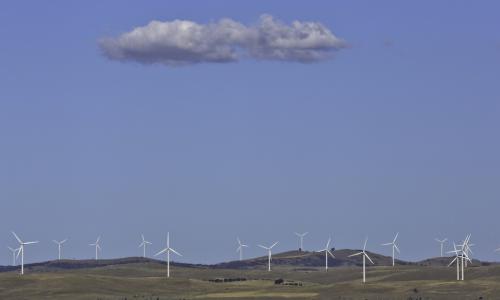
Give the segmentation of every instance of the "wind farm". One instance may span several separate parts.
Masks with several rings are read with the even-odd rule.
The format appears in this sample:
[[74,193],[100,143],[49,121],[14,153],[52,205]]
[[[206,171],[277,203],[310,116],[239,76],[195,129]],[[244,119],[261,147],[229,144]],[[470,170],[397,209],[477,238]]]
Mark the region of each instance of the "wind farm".
[[[29,263],[23,267],[30,271],[21,277],[18,271],[22,266],[0,266],[0,297],[24,297],[28,299],[49,295],[53,299],[120,299],[132,297],[140,297],[156,299],[169,299],[173,297],[191,299],[229,298],[234,299],[330,299],[334,297],[349,297],[369,299],[377,299],[382,294],[392,299],[415,297],[443,299],[465,298],[470,299],[489,298],[500,292],[500,288],[496,283],[500,276],[500,263],[473,260],[468,257],[465,250],[470,242],[469,233],[459,246],[455,244],[452,251],[446,251],[446,261],[439,256],[421,261],[394,260],[392,255],[387,256],[367,250],[368,238],[364,241],[362,250],[331,248],[331,237],[327,241],[324,248],[318,251],[294,250],[270,253],[277,243],[267,246],[257,245],[268,253],[264,256],[247,258],[213,264],[193,264],[170,260],[170,253],[181,255],[170,245],[170,234],[167,232],[166,247],[156,255],[167,254],[166,261],[139,256],[109,259],[57,259],[52,261]],[[458,286],[457,282],[465,281],[465,273],[468,277],[466,286]],[[175,277],[170,277],[170,267],[175,268]],[[80,293],[80,287],[85,287],[86,293]],[[272,255],[273,268],[269,267]],[[465,266],[464,261],[469,261],[469,266]],[[168,281],[165,281],[165,268]],[[238,239],[239,245],[245,245]],[[395,239],[390,244],[394,247]],[[105,285],[98,283],[105,280]],[[428,247],[433,248],[430,241]],[[488,289],[480,288],[487,285]]]
[[442,300],[500,300],[500,229],[496,222],[500,208],[500,30],[500,1],[352,1],[346,0],[288,1],[175,0],[149,1],[1,1],[0,9],[0,198],[2,213],[0,227],[0,300]]

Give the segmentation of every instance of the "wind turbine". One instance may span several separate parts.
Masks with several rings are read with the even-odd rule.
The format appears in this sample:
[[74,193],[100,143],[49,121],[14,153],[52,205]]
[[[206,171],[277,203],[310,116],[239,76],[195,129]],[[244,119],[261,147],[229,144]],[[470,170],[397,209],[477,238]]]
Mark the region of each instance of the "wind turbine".
[[167,247],[162,250],[156,254],[154,255],[157,256],[166,252],[167,254],[167,278],[171,277],[170,276],[170,252],[172,252],[179,256],[183,256],[182,255],[170,247],[169,236],[169,231],[167,234]]
[[100,240],[100,236],[99,235],[95,243],[89,244],[89,246],[95,246],[95,260],[98,260],[98,250],[101,251],[102,251],[102,250],[99,244]]
[[276,246],[279,243],[277,242],[276,242],[269,247],[266,247],[262,245],[258,245],[259,247],[264,249],[268,251],[268,271],[271,271],[271,264],[272,252],[272,248]]
[[6,247],[12,252],[13,260],[12,266],[15,266],[16,264],[16,252],[20,250],[20,248],[14,249],[10,247]]
[[[472,260],[470,259],[469,252],[472,253],[472,251],[470,247],[474,245],[475,244],[470,244],[470,242],[471,234],[468,234],[460,246],[463,254],[462,257],[462,281],[464,276],[463,273],[463,268],[466,267],[467,267],[467,263],[468,261],[472,263]],[[464,259],[464,255],[465,257],[465,262]]]
[[52,241],[58,245],[58,260],[61,260],[61,248],[62,244],[66,242],[68,240],[66,239],[65,239],[61,241],[54,240]]
[[460,280],[460,272],[459,263],[461,266],[461,280],[464,280],[464,265],[467,260],[471,262],[472,262],[469,257],[465,251],[465,246],[468,242],[469,236],[467,236],[466,241],[465,239],[464,244],[458,246],[461,249],[457,249],[457,244],[454,243],[454,251],[450,251],[447,253],[455,253],[456,256],[448,266],[451,266],[456,260],[457,266],[457,280]]
[[140,247],[138,248],[143,247],[143,256],[145,259],[146,255],[146,248],[148,244],[153,244],[150,242],[145,240],[144,236],[145,235],[141,234],[142,239],[142,243],[137,247]]
[[374,263],[371,259],[366,252],[366,246],[368,238],[366,238],[364,244],[363,249],[362,251],[348,256],[349,257],[351,257],[359,255],[363,255],[363,283],[367,282],[366,281],[366,257],[373,265]]
[[395,264],[395,252],[396,250],[399,254],[400,252],[400,251],[396,244],[396,241],[398,237],[399,233],[398,231],[395,236],[392,242],[388,243],[382,244],[382,246],[392,246],[392,265],[394,268]]
[[243,257],[243,249],[244,247],[248,247],[248,245],[242,244],[242,243],[238,236],[237,239],[238,246],[236,250],[236,252],[239,252],[239,260],[242,261]]
[[443,257],[443,247],[444,243],[449,239],[445,238],[441,240],[437,238],[435,238],[435,242],[436,240],[439,244],[440,242],[440,256]]
[[18,249],[18,252],[16,257],[20,257],[18,256],[21,255],[21,275],[25,274],[24,273],[24,247],[25,245],[34,244],[38,243],[38,241],[27,242],[23,242],[16,234],[17,233],[13,232],[12,233],[18,242],[20,246]]
[[335,257],[330,250],[329,246],[331,241],[331,236],[328,240],[324,249],[317,251],[320,252],[325,252],[325,271],[328,271],[328,256],[329,254],[332,258],[336,258]]
[[304,249],[303,246],[303,240],[304,238],[308,233],[309,232],[301,233],[294,232],[295,235],[299,237],[299,251],[302,251]]

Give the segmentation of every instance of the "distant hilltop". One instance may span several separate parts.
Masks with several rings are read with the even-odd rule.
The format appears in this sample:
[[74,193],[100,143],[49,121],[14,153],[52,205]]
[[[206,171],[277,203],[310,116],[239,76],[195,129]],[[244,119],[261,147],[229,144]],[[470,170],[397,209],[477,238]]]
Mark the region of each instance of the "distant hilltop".
[[[137,257],[125,257],[127,258],[105,259],[91,259],[75,260],[69,259],[57,260],[28,264],[24,267],[35,272],[44,272],[56,270],[80,269],[106,267],[115,265],[138,264],[158,264],[163,265],[167,263],[157,259]],[[323,253],[307,251],[288,251],[273,255],[272,260],[273,265],[286,266],[297,268],[312,268],[323,267],[325,262],[325,257]],[[238,261],[232,261],[214,264],[195,264],[172,262],[173,266],[189,268],[220,269],[264,269],[267,265],[267,256],[254,258]],[[334,251],[335,258],[329,258],[329,267],[344,267],[361,266],[362,262],[360,257],[347,257],[360,250],[343,249]],[[414,262],[399,260],[395,261],[396,265],[435,266],[447,266],[453,257],[436,257]],[[392,257],[366,251],[374,262],[374,266],[390,266],[392,262]],[[472,266],[485,266],[499,264],[495,262],[484,262],[477,260],[473,260]],[[21,266],[0,266],[0,272],[6,272],[18,270]]]

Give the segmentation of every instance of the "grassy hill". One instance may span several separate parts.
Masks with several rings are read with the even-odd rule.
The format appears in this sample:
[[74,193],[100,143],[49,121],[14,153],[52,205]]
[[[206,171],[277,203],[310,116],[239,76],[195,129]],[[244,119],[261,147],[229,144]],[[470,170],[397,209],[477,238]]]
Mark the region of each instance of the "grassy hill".
[[[442,266],[449,263],[450,258],[437,258],[415,263],[401,262],[393,268],[388,266],[391,262],[390,257],[369,253],[376,264],[367,268],[367,284],[362,284],[360,262],[359,258],[346,258],[357,250],[339,250],[334,252],[337,258],[331,260],[331,270],[324,272],[324,254],[319,253],[290,251],[273,255],[273,271],[267,272],[266,267],[267,257],[261,257],[244,261],[213,265],[171,264],[171,278],[167,280],[165,263],[161,261],[134,257],[110,260],[71,260],[53,261],[27,265],[25,276],[20,276],[16,270],[6,270],[0,274],[0,299],[156,299],[236,299],[240,300],[255,299],[447,299],[496,299],[500,293],[500,268],[497,264],[475,263],[466,269],[466,281],[456,282],[455,268]],[[276,279],[282,279],[283,283],[292,285],[274,284]]]

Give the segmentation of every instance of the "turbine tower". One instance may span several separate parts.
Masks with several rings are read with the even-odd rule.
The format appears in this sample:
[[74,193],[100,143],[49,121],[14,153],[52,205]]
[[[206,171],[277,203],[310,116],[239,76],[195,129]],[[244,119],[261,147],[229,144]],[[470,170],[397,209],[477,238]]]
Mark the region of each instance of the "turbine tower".
[[264,249],[268,251],[268,271],[271,271],[271,266],[272,252],[272,248],[276,246],[279,243],[277,242],[276,242],[269,247],[266,247],[262,245],[258,245],[259,247]]
[[146,248],[148,244],[151,245],[152,243],[148,241],[146,241],[143,234],[141,234],[142,239],[142,243],[138,246],[140,247],[138,248],[143,247],[143,258],[147,257],[146,256]]
[[450,263],[448,266],[449,267],[455,262],[456,262],[457,280],[457,281],[460,280],[460,260],[459,251],[458,251],[455,243],[453,243],[454,251],[447,252],[450,253],[455,253],[455,257]]
[[301,233],[294,232],[295,235],[298,236],[299,240],[299,251],[302,251],[304,249],[303,246],[303,240],[304,238],[308,233],[309,232]]
[[348,256],[349,257],[357,256],[358,255],[362,255],[363,257],[363,283],[367,282],[366,281],[366,257],[373,265],[374,263],[371,259],[366,252],[366,246],[368,238],[366,238],[364,244],[363,249],[362,251]]
[[236,250],[236,252],[239,252],[239,260],[242,261],[243,257],[243,249],[244,247],[248,247],[248,245],[242,244],[242,243],[238,236],[237,239],[238,246]]
[[15,232],[12,232],[13,236],[15,237],[19,244],[18,252],[16,257],[20,257],[18,256],[21,255],[21,273],[19,274],[23,275],[24,273],[24,247],[25,245],[34,244],[38,243],[38,241],[27,242],[23,242],[16,234]]
[[183,256],[182,255],[170,247],[169,236],[169,231],[167,234],[167,247],[154,255],[156,256],[160,255],[166,252],[167,254],[167,278],[171,277],[170,276],[170,252],[172,252],[177,255],[179,256]]
[[6,247],[12,252],[13,259],[12,266],[15,266],[16,264],[16,252],[17,252],[21,249],[19,248],[14,249],[10,247]]
[[317,251],[320,252],[325,252],[325,271],[328,271],[328,256],[329,254],[332,258],[336,258],[335,257],[330,250],[329,246],[331,241],[331,236],[328,240],[324,249]]
[[437,238],[435,238],[435,242],[436,240],[439,244],[440,242],[440,256],[443,257],[443,246],[446,241],[449,241],[447,240],[449,239],[445,238],[441,240]]
[[382,246],[392,246],[392,265],[394,268],[395,264],[395,252],[396,250],[399,254],[401,252],[397,246],[396,241],[398,237],[399,233],[398,231],[395,236],[392,242],[388,243],[382,244]]
[[65,239],[61,241],[54,240],[52,241],[58,245],[58,260],[61,260],[61,248],[62,244],[66,242],[68,240],[66,239]]
[[100,241],[100,237],[99,235],[95,243],[89,244],[89,246],[94,246],[95,248],[95,260],[98,260],[98,251],[102,251],[102,250],[99,243]]

